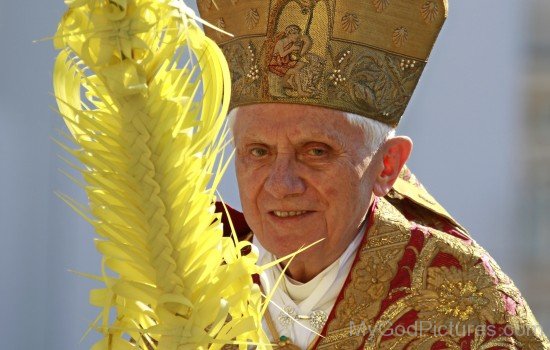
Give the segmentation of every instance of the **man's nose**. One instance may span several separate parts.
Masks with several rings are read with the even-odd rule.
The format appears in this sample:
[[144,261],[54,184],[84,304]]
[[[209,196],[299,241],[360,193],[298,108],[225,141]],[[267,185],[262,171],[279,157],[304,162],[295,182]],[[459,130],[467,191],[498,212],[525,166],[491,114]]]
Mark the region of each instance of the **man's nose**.
[[295,196],[304,193],[306,189],[306,186],[303,180],[297,173],[297,166],[296,162],[291,155],[278,155],[274,163],[270,173],[264,184],[265,190],[277,199],[282,199],[289,196]]

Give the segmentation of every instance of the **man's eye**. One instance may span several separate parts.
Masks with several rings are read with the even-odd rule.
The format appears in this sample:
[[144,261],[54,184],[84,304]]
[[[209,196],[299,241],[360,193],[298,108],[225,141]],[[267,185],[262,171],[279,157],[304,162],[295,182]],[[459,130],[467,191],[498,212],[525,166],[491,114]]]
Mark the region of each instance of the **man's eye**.
[[326,150],[321,148],[312,148],[307,151],[307,154],[310,156],[318,157],[323,156],[326,154]]
[[268,152],[267,149],[258,147],[254,148],[253,147],[250,151],[250,154],[255,157],[262,157],[266,155],[267,155]]

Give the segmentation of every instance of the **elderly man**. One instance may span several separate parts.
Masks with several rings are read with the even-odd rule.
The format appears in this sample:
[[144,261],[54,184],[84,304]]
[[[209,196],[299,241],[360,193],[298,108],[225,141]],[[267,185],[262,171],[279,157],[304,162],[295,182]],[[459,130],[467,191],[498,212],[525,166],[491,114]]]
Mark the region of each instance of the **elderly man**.
[[[288,349],[546,349],[550,345],[525,302],[511,281],[491,258],[469,235],[426,191],[405,166],[412,148],[410,138],[393,135],[394,131],[415,87],[447,12],[446,1],[377,0],[373,1],[295,0],[199,1],[201,16],[235,35],[234,39],[211,30],[207,33],[222,46],[230,65],[233,87],[231,120],[236,148],[236,169],[245,222],[238,212],[233,215],[242,239],[251,239],[260,250],[260,264],[266,264],[291,253],[310,243],[322,240],[289,263],[282,263],[267,271],[257,280],[266,294],[273,292],[272,302],[264,318],[264,326],[273,341]],[[291,84],[270,68],[282,40],[288,36],[288,27],[308,40],[293,39],[294,48],[285,53],[285,66],[299,67]]]

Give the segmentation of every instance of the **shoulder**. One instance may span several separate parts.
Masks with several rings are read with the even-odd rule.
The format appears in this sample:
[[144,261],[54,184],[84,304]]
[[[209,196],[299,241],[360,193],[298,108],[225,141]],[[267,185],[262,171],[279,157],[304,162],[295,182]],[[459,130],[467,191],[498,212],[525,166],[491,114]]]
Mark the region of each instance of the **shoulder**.
[[[398,298],[393,299],[378,320],[378,324],[386,324],[411,326],[415,329],[415,334],[402,337],[381,337],[377,347],[387,339],[389,345],[400,348],[399,343],[407,342],[407,348],[413,344],[431,345],[425,348],[449,348],[548,349],[550,345],[527,304],[514,284],[489,254],[449,215],[428,205],[422,205],[398,192],[380,201],[377,225],[387,231],[402,232],[409,237],[398,270],[392,286],[399,286]],[[389,292],[390,296],[398,289]]]
[[504,349],[546,349],[550,346],[540,326],[519,291],[511,280],[488,253],[472,239],[465,240],[434,228],[420,227],[415,228],[424,232],[425,240],[422,249],[418,251],[417,260],[411,274],[411,288],[408,303],[417,314],[418,319],[425,321],[432,325],[446,329],[450,336],[442,337],[446,343],[458,345],[468,343],[471,348],[490,348],[497,345]]

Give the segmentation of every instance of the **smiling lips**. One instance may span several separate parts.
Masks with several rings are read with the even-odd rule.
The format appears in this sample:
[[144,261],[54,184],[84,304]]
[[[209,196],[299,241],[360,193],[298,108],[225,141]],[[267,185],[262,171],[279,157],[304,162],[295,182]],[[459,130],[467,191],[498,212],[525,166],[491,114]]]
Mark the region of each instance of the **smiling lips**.
[[288,217],[293,217],[303,215],[309,212],[307,211],[272,211],[272,214],[276,216],[277,217],[283,218]]

